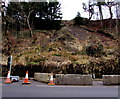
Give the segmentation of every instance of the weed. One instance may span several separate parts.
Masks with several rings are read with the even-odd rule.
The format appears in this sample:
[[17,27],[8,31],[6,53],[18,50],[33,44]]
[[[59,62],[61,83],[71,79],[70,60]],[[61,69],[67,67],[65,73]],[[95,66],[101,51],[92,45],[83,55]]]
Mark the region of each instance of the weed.
[[30,62],[26,63],[26,65],[39,65],[39,63],[35,62]]
[[84,51],[80,51],[82,52],[74,52],[70,54],[72,55],[86,55],[86,52]]
[[63,56],[60,54],[51,54],[54,56]]
[[35,59],[34,62],[39,62],[47,60],[46,58],[38,58],[40,59]]

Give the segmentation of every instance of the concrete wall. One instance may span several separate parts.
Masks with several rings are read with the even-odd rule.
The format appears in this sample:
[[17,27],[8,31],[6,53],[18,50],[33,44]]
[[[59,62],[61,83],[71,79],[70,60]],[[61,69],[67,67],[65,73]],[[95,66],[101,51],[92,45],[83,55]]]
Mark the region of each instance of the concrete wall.
[[120,84],[120,75],[104,75],[102,76],[103,82],[103,84],[106,85],[111,85],[118,84],[116,85]]
[[34,73],[34,79],[38,81],[48,83],[49,81],[49,80],[51,73]]
[[62,85],[92,85],[92,75],[87,75],[73,74],[65,74],[67,75],[63,74],[56,74],[55,77],[55,84]]

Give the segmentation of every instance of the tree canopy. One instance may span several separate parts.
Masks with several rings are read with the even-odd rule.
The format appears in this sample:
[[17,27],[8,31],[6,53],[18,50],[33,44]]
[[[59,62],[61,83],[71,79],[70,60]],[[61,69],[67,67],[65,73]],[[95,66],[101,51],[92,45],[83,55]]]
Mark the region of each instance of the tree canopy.
[[[17,29],[18,32],[20,29],[29,28],[30,32],[30,36],[32,37],[32,29],[36,28],[39,29],[59,29],[60,27],[62,16],[62,14],[60,10],[60,6],[61,6],[59,2],[55,1],[57,2],[10,2],[6,8],[5,14],[6,15],[2,16],[4,23],[5,21],[4,28],[6,30]],[[12,28],[11,26],[12,24]],[[16,27],[18,28],[15,28]]]

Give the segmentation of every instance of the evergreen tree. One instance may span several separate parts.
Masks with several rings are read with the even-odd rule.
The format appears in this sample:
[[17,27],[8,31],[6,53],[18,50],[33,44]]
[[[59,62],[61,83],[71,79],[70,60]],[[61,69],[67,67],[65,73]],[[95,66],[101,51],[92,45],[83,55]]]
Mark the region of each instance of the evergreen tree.
[[[29,28],[30,32],[30,37],[32,37],[33,33],[32,34],[32,30],[35,26],[34,25],[38,23],[35,23],[35,19],[38,18],[40,19],[38,20],[40,24],[38,25],[42,25],[46,27],[41,27],[45,29],[48,25],[49,22],[51,24],[49,28],[48,29],[53,29],[57,27],[57,28],[60,27],[62,17],[61,16],[62,14],[60,10],[60,3],[58,2],[10,2],[7,8],[6,15],[6,17],[9,17],[9,19],[5,21],[8,21],[8,24],[16,24],[14,25],[17,26],[17,31],[20,30],[20,25],[24,25],[24,26]],[[60,22],[55,21],[57,20],[60,20]],[[13,25],[12,25],[13,27],[14,29],[15,27]],[[39,21],[42,20],[43,20],[43,22]],[[9,20],[10,18],[11,20],[11,21]],[[10,26],[9,28],[11,28]],[[8,29],[7,27],[6,29]],[[44,25],[45,24],[47,25]]]

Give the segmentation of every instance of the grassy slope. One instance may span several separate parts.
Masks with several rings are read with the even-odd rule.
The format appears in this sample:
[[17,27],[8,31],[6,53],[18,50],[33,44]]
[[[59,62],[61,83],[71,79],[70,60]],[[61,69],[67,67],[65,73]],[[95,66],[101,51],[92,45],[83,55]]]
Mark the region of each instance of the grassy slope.
[[[76,62],[81,64],[88,63],[91,58],[92,57],[87,56],[85,49],[89,44],[94,43],[100,42],[101,43],[104,45],[104,51],[107,53],[114,53],[117,48],[117,41],[103,34],[101,34],[96,30],[100,30],[102,29],[98,25],[94,23],[92,26],[93,27],[87,26],[75,26],[71,23],[73,22],[65,22],[64,25],[66,26],[62,28],[62,29],[58,31],[54,30],[50,31],[42,30],[34,31],[34,35],[33,38],[27,38],[24,36],[30,33],[26,30],[27,31],[21,31],[23,38],[20,38],[16,39],[13,37],[16,43],[12,48],[13,62],[14,65],[19,64],[25,65],[32,64],[38,64],[41,62],[48,62],[52,61],[57,62]],[[3,64],[6,64],[7,62],[6,58],[8,57],[3,53]],[[112,55],[106,55],[108,56],[103,56],[103,58],[107,59],[114,58],[114,56]],[[108,32],[109,27],[108,29],[104,29],[105,32],[109,33],[114,32],[110,31]],[[4,44],[4,46],[3,44],[4,51],[7,47],[5,43]]]

